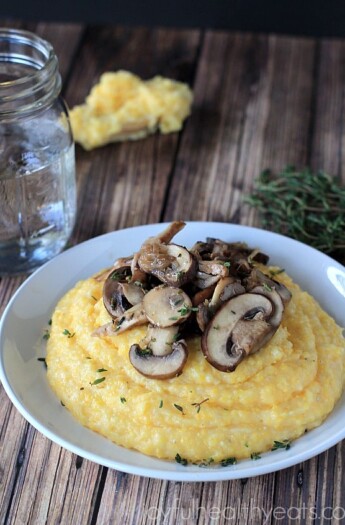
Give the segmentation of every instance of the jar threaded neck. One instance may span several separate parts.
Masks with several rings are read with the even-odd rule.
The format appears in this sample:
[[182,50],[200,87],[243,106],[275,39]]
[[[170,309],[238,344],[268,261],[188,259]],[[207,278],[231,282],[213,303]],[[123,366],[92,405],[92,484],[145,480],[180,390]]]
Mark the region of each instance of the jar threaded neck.
[[23,30],[0,28],[0,120],[6,120],[27,116],[48,107],[54,101],[61,91],[61,79],[58,67],[58,60],[52,47],[48,42],[34,34]]

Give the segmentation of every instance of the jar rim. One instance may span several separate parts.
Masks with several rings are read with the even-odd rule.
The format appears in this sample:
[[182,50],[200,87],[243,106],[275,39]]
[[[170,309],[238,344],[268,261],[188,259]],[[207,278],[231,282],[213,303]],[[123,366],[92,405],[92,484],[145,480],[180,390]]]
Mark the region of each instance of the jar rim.
[[[27,114],[38,108],[46,107],[59,95],[61,88],[61,80],[58,68],[58,60],[52,45],[46,40],[27,30],[7,28],[0,28],[0,64],[9,64],[27,67],[27,71],[16,78],[2,80],[0,77],[0,118],[10,117],[14,114]],[[17,52],[13,51],[18,47]]]

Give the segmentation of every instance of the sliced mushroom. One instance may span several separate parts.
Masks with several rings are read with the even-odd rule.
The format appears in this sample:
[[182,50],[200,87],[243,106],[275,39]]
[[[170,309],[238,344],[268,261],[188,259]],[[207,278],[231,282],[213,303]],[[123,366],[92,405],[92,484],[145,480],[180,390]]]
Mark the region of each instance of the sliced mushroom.
[[129,358],[131,363],[136,370],[143,375],[149,378],[156,379],[167,379],[175,377],[181,374],[183,368],[187,360],[188,354],[187,345],[183,339],[172,344],[171,352],[169,354],[162,356],[155,355],[152,353],[141,350],[139,346],[135,344],[131,346],[129,353]]
[[274,309],[273,313],[269,320],[270,325],[276,328],[280,325],[284,311],[284,304],[281,297],[277,291],[273,288],[269,288],[262,286],[257,286],[251,290],[251,293],[255,293],[266,296],[273,303]]
[[124,312],[124,314],[116,319],[99,327],[93,331],[92,336],[115,336],[120,334],[132,327],[142,325],[148,322],[142,303],[139,303]]
[[221,261],[207,261],[200,260],[198,263],[198,267],[194,281],[194,283],[198,288],[202,289],[207,288],[217,283],[221,278],[229,275],[229,271],[228,266]]
[[207,300],[211,298],[214,292],[215,288],[216,285],[212,285],[207,288],[202,289],[195,293],[192,298],[192,303],[195,307],[203,303]]
[[263,285],[267,287],[268,290],[273,289],[277,291],[285,305],[291,300],[292,295],[286,286],[279,282],[269,277],[258,269],[259,268],[254,268],[249,275],[246,280],[246,290],[250,291],[257,286]]
[[133,257],[133,255],[130,256],[122,257],[118,259],[114,262],[113,268],[116,270],[117,269],[126,267],[130,268],[132,263]]
[[231,276],[220,279],[216,286],[210,302],[210,308],[215,312],[221,304],[225,302],[234,296],[239,295],[245,293],[245,289],[238,280]]
[[[191,281],[195,276],[197,265],[195,257],[184,247],[174,244],[170,244],[168,245],[163,245],[161,248],[160,256],[155,255],[150,257],[147,252],[143,252],[139,257],[138,262],[139,266],[142,270],[155,276],[162,282],[171,286],[175,286],[179,287]],[[164,262],[162,265],[162,254]]]
[[196,321],[201,331],[204,332],[206,327],[221,305],[232,297],[240,294],[245,293],[245,288],[233,277],[228,276],[220,279],[214,289],[211,301],[207,300],[198,305],[198,311],[196,315]]
[[145,313],[148,319],[153,325],[164,328],[182,323],[188,318],[192,310],[192,304],[188,295],[181,289],[173,287],[161,285],[152,289],[144,296],[143,305]]
[[210,308],[209,307],[208,301],[206,301],[198,305],[198,310],[196,314],[196,320],[201,332],[204,332],[207,326],[210,322],[212,318],[212,312]]
[[144,294],[143,288],[134,283],[127,283],[126,276],[128,277],[129,267],[122,267],[111,272],[108,276],[103,286],[103,299],[104,305],[109,314],[114,318],[121,316],[128,309],[142,301]]
[[247,260],[250,265],[252,261],[258,262],[263,264],[267,264],[269,257],[258,249],[257,248],[253,249],[249,248],[247,244],[242,242],[236,242],[228,243],[219,239],[207,238],[206,240],[208,245],[212,245],[212,249],[211,258],[223,258],[233,260],[233,261],[241,259]]
[[149,324],[146,337],[140,342],[141,349],[147,349],[157,356],[163,356],[171,353],[173,344],[176,340],[179,328],[178,326],[172,326],[165,328],[160,328]]
[[231,337],[232,345],[230,351],[232,355],[241,355],[244,357],[249,354],[254,353],[266,343],[273,335],[274,331],[269,323],[262,319],[258,318],[250,322],[247,320],[240,320],[235,326]]
[[174,236],[182,230],[186,225],[186,223],[182,221],[173,221],[172,223],[168,225],[166,229],[156,236],[155,239],[162,243],[166,244],[170,242]]
[[257,351],[277,329],[269,324],[269,320],[273,312],[273,304],[268,298],[262,295],[251,293],[246,293],[234,297],[228,301],[221,307],[208,325],[201,339],[202,350],[207,360],[216,368],[224,372],[233,371],[244,357],[249,354]]

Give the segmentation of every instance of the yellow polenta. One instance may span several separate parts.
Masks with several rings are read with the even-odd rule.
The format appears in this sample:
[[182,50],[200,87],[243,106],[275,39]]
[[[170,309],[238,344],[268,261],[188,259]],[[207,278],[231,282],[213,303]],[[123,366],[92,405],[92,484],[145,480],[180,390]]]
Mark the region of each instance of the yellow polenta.
[[246,359],[231,373],[219,372],[208,363],[200,350],[198,338],[188,341],[189,355],[187,363],[179,377],[167,380],[156,380],[145,378],[132,367],[127,354],[132,343],[139,342],[146,332],[146,327],[135,328],[115,337],[95,337],[91,335],[95,328],[110,321],[102,301],[102,283],[93,278],[79,283],[60,300],[53,317],[47,357],[49,383],[58,397],[83,425],[105,436],[119,445],[161,458],[174,459],[177,454],[193,462],[212,459],[216,462],[231,457],[242,458],[271,449],[274,441],[292,440],[320,424],[332,410],[344,387],[345,344],[342,331],[310,295],[303,291],[284,274],[278,277],[292,292],[292,299],[286,309],[281,326],[267,345]]
[[158,129],[164,134],[178,131],[182,128],[183,122],[190,114],[193,95],[187,84],[159,76],[146,81],[127,71],[120,70],[116,72],[107,72],[102,75],[99,82],[93,87],[84,104],[76,106],[70,111],[70,120],[75,141],[79,143],[88,150],[116,141],[135,140],[145,137]]

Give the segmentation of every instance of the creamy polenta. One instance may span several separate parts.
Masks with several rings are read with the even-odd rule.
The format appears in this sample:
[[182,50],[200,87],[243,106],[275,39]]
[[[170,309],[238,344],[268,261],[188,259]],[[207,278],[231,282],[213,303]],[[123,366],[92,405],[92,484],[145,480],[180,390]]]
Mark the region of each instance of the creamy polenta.
[[102,300],[102,283],[93,278],[80,282],[60,300],[52,319],[51,333],[47,350],[48,380],[56,395],[81,424],[105,436],[117,444],[155,457],[167,459],[183,458],[190,462],[217,462],[230,458],[245,458],[271,449],[275,441],[286,442],[301,436],[305,431],[318,426],[332,410],[342,391],[344,384],[345,346],[342,330],[311,296],[304,292],[285,273],[276,278],[292,291],[292,298],[285,310],[281,325],[272,338],[262,349],[244,359],[232,373],[221,372],[210,365],[201,351],[199,338],[188,340],[188,359],[181,375],[172,379],[162,380],[149,379],[137,372],[130,362],[128,355],[130,346],[143,338],[147,329],[145,325],[131,329],[117,336],[93,337],[92,332],[110,319]]
[[178,131],[182,128],[183,122],[190,114],[193,95],[189,86],[184,83],[158,76],[146,81],[127,71],[120,70],[116,72],[107,72],[102,75],[99,82],[93,87],[84,104],[76,106],[70,111],[70,120],[75,141],[80,143],[87,151],[112,142],[141,139],[158,130],[164,134]]

